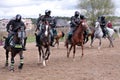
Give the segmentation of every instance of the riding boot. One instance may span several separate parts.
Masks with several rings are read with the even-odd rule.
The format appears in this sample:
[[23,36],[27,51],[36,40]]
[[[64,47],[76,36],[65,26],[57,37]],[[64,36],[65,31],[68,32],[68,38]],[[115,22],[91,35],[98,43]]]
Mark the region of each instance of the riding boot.
[[73,34],[70,34],[69,33],[68,38],[69,43],[73,42],[71,41],[72,35]]
[[27,36],[24,40],[23,50],[25,51],[26,49],[26,44]]
[[55,37],[51,36],[51,41],[50,46],[54,47],[53,42],[54,42],[54,38]]
[[106,33],[107,32],[103,31],[103,38],[106,38]]

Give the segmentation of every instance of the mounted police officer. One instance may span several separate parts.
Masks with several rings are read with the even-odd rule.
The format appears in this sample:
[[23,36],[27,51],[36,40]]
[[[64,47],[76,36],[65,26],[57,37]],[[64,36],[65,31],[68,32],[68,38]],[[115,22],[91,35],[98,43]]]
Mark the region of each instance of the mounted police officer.
[[107,33],[106,24],[105,16],[101,16],[100,23],[101,28],[103,32],[103,37],[106,37]]
[[[49,22],[50,26],[51,39],[50,44],[53,48],[54,46],[53,45],[54,39],[54,35],[53,31],[54,31],[56,26],[56,22],[55,18],[51,17],[50,14],[51,16],[51,11],[49,10],[45,10],[45,15],[42,15],[38,21],[37,25],[38,24],[40,25],[36,26],[38,27],[38,29],[42,26],[43,26],[41,23],[45,21]],[[36,37],[37,46],[36,44],[37,47],[40,43],[40,37],[42,33],[41,31]]]
[[[7,46],[9,46],[9,43],[12,37],[17,31],[18,27],[23,27],[24,31],[26,28],[24,22],[20,19],[22,19],[22,16],[19,14],[18,13],[15,17],[15,19],[11,19],[8,23],[6,27],[8,33],[8,37],[6,38],[4,48],[6,49]],[[23,45],[23,50],[26,50],[25,46],[26,44],[26,38]]]
[[71,38],[76,28],[80,22],[80,18],[79,17],[80,13],[77,11],[75,11],[74,16],[71,17],[70,28],[70,32],[69,30],[67,39],[71,42]]
[[[91,33],[91,31],[89,27],[89,25],[84,32],[86,38],[90,33]],[[80,20],[86,20],[86,17],[85,16],[81,14],[80,16]]]

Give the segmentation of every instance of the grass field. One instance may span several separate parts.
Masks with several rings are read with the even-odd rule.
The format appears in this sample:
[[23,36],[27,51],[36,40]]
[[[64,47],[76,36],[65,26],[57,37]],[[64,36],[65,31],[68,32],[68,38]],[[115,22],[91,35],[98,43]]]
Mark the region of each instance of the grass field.
[[[34,39],[36,39],[34,35],[31,35],[27,36],[27,43],[35,42],[36,40]],[[65,40],[66,36],[62,37],[64,38],[60,38],[59,42],[60,40],[60,42]]]

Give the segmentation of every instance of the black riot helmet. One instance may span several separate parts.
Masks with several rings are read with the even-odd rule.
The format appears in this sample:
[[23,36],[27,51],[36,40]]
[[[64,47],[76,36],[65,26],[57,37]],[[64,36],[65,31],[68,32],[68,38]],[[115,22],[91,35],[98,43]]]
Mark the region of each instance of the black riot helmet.
[[77,11],[76,10],[74,16],[77,17],[81,14]]
[[45,10],[45,15],[50,16],[51,12],[51,10]]
[[80,17],[80,19],[85,19],[85,16],[81,14]]
[[21,22],[21,18],[22,18],[20,14],[17,14],[15,18],[15,20],[19,22],[20,20]]
[[98,16],[97,21],[101,22],[99,21],[101,21],[101,16]]
[[101,16],[101,20],[105,20],[105,16]]

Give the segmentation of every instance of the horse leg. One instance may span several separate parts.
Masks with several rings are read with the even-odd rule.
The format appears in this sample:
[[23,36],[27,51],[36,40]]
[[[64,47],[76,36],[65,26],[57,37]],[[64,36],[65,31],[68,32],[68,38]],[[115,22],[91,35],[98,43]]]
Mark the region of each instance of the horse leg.
[[84,54],[83,51],[83,43],[81,44],[82,52],[82,56],[81,56],[82,58]]
[[101,46],[101,41],[102,39],[100,37],[99,41],[99,45],[98,50],[100,50]]
[[59,48],[59,40],[57,38],[57,48]]
[[14,73],[14,58],[16,55],[16,53],[12,52],[11,53],[11,60],[10,71],[13,71]]
[[6,60],[5,67],[7,67],[9,65],[8,60],[9,56],[9,52],[6,48]]
[[91,37],[91,40],[90,47],[93,47],[93,45],[92,45],[95,39],[94,37]]
[[57,42],[55,41],[53,45],[55,46]]
[[85,44],[86,43],[87,43],[89,39],[89,36],[88,38],[87,36]]
[[46,66],[45,55],[43,48],[41,48],[42,54],[41,53],[41,58],[43,66]]
[[69,55],[72,48],[73,47],[71,43],[71,45],[69,49],[68,48],[67,56],[69,59]]
[[40,62],[41,60],[42,62],[41,58],[42,59],[41,53],[41,49],[39,45],[38,49],[39,53],[38,65]]
[[112,37],[111,43],[112,47],[114,47],[113,40],[113,39]]
[[21,51],[19,52],[20,60],[20,65],[17,67],[20,69],[22,69],[24,64],[23,59],[24,59],[23,55],[23,51]]
[[57,49],[59,45],[59,41],[56,37],[55,40],[54,47],[57,43]]
[[108,39],[110,42],[109,47],[114,47],[113,42],[113,38],[112,37],[108,37]]
[[84,36],[84,43],[83,41],[84,44],[88,42],[89,38],[88,36]]
[[75,58],[76,46],[74,44],[73,49],[73,60]]
[[67,41],[66,39],[65,45],[67,49],[67,58],[68,56],[69,52],[68,54],[69,50],[69,46]]
[[45,55],[45,60],[48,60],[50,55],[50,48],[49,46],[46,50]]

